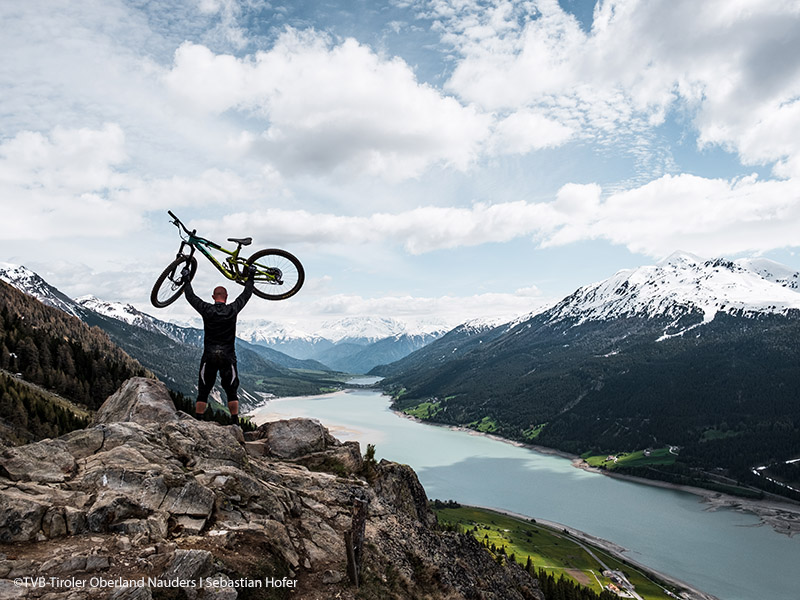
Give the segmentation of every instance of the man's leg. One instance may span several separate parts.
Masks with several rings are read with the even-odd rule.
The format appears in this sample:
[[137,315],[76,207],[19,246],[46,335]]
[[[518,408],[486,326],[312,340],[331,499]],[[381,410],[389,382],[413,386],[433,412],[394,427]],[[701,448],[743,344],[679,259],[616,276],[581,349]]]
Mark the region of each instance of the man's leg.
[[213,387],[217,373],[217,369],[214,361],[210,361],[208,356],[204,354],[201,360],[198,383],[198,391],[197,400],[195,406],[195,417],[201,420],[206,410],[208,398],[210,392]]
[[237,391],[239,386],[239,382],[236,357],[229,357],[229,362],[220,369],[220,378],[223,389],[226,393],[228,409],[232,417],[238,418],[239,406]]

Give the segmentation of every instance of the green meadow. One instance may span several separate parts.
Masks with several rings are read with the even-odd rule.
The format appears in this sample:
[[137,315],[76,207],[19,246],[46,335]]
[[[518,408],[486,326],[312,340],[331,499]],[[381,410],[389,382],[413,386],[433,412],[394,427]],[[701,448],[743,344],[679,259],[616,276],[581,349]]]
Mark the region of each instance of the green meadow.
[[[583,456],[584,460],[592,467],[604,468],[611,470],[622,467],[637,467],[661,465],[670,465],[675,463],[677,456],[671,453],[669,448],[665,447],[648,451],[644,450],[626,453],[595,455],[587,455]],[[616,457],[616,461],[608,458],[613,456]]]
[[474,536],[495,558],[502,557],[507,560],[512,557],[525,568],[529,558],[535,570],[542,569],[553,574],[556,579],[562,576],[590,589],[599,595],[612,580],[602,575],[605,568],[600,562],[612,570],[622,571],[634,585],[636,593],[646,600],[662,600],[670,598],[665,589],[677,593],[671,586],[654,581],[655,577],[625,563],[599,548],[582,541],[565,532],[530,520],[514,517],[486,509],[462,506],[458,508],[447,508],[435,509],[440,524]]

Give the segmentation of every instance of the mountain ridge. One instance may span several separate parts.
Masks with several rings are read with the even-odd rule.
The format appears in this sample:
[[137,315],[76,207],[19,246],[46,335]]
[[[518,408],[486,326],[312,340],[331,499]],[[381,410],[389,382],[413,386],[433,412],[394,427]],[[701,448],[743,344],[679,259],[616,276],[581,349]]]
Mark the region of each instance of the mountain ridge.
[[683,447],[676,473],[664,473],[668,468],[659,466],[662,478],[694,477],[693,468],[704,477],[717,467],[726,470],[730,478],[765,488],[751,473],[753,465],[800,457],[799,349],[794,341],[800,334],[800,295],[792,286],[793,272],[769,279],[748,266],[720,259],[704,261],[680,252],[658,265],[619,272],[607,280],[582,287],[548,310],[518,322],[485,329],[456,328],[438,340],[395,363],[374,369],[371,374],[385,376],[381,386],[395,396],[394,407],[436,422],[465,426],[578,454],[641,450],[655,444]]

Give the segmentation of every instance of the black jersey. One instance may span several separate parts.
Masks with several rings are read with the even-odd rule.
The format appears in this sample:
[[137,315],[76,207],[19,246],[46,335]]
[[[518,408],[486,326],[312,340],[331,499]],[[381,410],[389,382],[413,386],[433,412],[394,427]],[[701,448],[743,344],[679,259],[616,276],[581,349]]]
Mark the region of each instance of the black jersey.
[[211,303],[201,300],[194,292],[189,282],[185,287],[185,296],[190,305],[198,311],[203,318],[204,326],[204,347],[206,351],[212,350],[216,351],[223,350],[231,352],[235,352],[236,323],[238,314],[249,300],[253,293],[254,283],[252,278],[247,281],[241,294],[230,304],[220,303]]

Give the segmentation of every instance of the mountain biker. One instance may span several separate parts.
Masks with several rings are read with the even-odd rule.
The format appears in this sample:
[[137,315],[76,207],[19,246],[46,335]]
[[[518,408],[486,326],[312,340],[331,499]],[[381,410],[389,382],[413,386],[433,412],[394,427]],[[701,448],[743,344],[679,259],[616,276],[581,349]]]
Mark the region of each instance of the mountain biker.
[[239,383],[235,350],[236,323],[238,314],[249,300],[253,292],[255,267],[251,266],[248,271],[248,278],[240,295],[232,303],[227,304],[227,290],[221,286],[216,287],[212,294],[213,303],[204,302],[194,292],[191,286],[189,269],[184,267],[182,278],[185,283],[185,296],[190,305],[202,315],[204,326],[204,351],[200,363],[197,398],[195,408],[195,418],[202,419],[207,407],[208,396],[215,383],[218,372],[222,387],[226,394],[228,408],[237,425],[239,404],[237,394]]

